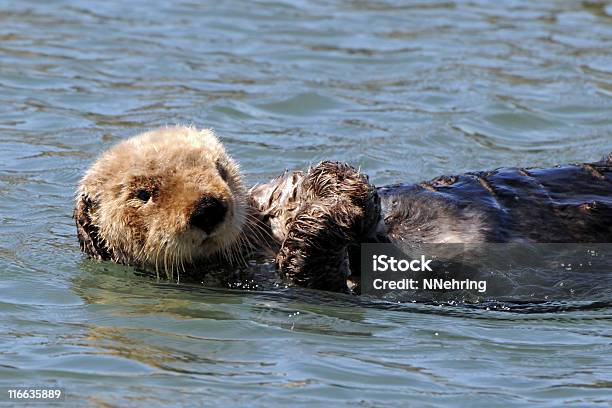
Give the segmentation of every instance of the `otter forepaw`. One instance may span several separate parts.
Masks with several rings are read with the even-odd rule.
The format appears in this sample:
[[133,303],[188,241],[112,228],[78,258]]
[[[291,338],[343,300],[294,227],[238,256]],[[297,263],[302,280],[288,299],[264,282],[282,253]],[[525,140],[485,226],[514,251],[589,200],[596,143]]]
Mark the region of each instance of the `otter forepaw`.
[[281,276],[300,286],[317,289],[342,292],[347,290],[346,280],[350,274],[347,249],[348,239],[344,222],[339,222],[330,212],[331,208],[323,202],[313,202],[301,210],[291,222],[287,235],[276,257],[276,263]]
[[293,217],[286,221],[286,234],[276,259],[278,268],[282,276],[301,286],[332,291],[348,291],[347,279],[351,274],[351,266],[349,262],[349,248],[354,247],[365,241],[374,234],[381,218],[380,200],[374,186],[369,183],[367,177],[346,163],[326,161],[312,168],[305,176],[300,189],[300,206]]
[[[367,236],[373,233],[381,218],[380,200],[375,187],[369,181],[367,176],[348,164],[341,162],[324,161],[309,170],[302,185],[302,191],[307,200],[324,202],[335,221],[344,231],[347,238],[351,241],[360,242]],[[333,213],[329,208],[334,207]]]

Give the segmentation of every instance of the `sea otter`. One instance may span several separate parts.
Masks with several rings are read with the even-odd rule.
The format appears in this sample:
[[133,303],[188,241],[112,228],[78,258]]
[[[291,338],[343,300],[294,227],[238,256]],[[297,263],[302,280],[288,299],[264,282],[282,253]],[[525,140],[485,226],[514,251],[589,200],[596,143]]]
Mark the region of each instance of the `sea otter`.
[[497,242],[554,242],[597,243],[612,242],[612,154],[597,162],[565,165],[547,169],[506,168],[441,177],[415,185],[373,186],[365,175],[346,163],[325,161],[305,171],[286,172],[272,181],[248,189],[244,186],[238,167],[212,131],[176,126],[144,133],[117,144],[101,156],[84,175],[78,187],[74,215],[81,250],[95,258],[113,261],[155,271],[164,270],[170,279],[176,271],[189,269],[201,274],[219,263],[236,265],[255,257],[272,257],[281,276],[296,285],[332,291],[347,291],[351,276],[358,274],[358,251],[360,242],[462,243]]

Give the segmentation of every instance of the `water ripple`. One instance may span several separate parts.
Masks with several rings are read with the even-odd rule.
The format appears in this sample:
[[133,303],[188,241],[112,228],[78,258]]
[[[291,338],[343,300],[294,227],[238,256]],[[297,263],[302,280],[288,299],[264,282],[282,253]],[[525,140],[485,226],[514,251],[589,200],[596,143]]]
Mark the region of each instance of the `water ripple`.
[[71,217],[74,188],[84,170],[103,149],[137,132],[167,124],[186,123],[215,128],[252,183],[325,159],[346,160],[366,171],[375,183],[415,182],[442,174],[512,165],[527,166],[596,159],[612,150],[612,7],[605,2],[458,1],[454,2],[341,1],[169,2],[71,2],[55,1],[0,2],[0,321],[0,385],[49,385],[65,387],[73,406],[158,406],[206,404],[257,405],[336,404],[340,401],[389,407],[408,401],[415,405],[560,406],[566,404],[606,407],[610,402],[610,295],[594,289],[579,298],[538,301],[515,298],[477,303],[451,301],[400,304],[289,288],[255,292],[217,289],[153,281],[134,274],[130,268],[87,260],[80,256]]

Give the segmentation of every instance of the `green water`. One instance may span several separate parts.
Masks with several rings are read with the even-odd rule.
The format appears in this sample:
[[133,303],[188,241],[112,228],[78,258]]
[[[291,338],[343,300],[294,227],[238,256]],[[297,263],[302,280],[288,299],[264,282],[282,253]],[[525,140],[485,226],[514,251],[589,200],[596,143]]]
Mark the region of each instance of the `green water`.
[[411,2],[389,1],[236,1],[228,2],[0,1],[0,387],[40,385],[64,387],[69,406],[155,406],[246,405],[275,406],[355,404],[365,406],[608,406],[612,401],[612,313],[609,296],[593,287],[593,294],[605,305],[596,307],[570,301],[558,310],[536,305],[508,311],[447,305],[388,305],[300,289],[254,292],[229,291],[147,280],[125,267],[87,260],[79,252],[71,217],[73,192],[80,175],[103,149],[139,131],[167,124],[188,123],[216,129],[251,183],[266,180],[287,168],[303,168],[322,159],[347,160],[369,174],[373,183],[414,182],[441,174],[513,165],[542,165],[595,159],[612,150],[612,4],[598,1]]

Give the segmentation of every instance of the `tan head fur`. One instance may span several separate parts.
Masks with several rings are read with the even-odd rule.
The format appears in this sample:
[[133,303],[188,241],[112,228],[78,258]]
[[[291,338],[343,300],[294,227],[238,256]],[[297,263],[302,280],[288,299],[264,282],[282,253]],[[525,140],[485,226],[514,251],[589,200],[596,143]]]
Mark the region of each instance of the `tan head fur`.
[[86,173],[78,187],[75,210],[75,218],[82,250],[99,259],[111,259],[122,263],[164,270],[170,275],[174,267],[191,263],[196,260],[229,251],[237,245],[247,216],[247,198],[237,164],[228,156],[220,142],[211,130],[198,130],[192,127],[177,126],[147,132],[117,144],[101,156]]

